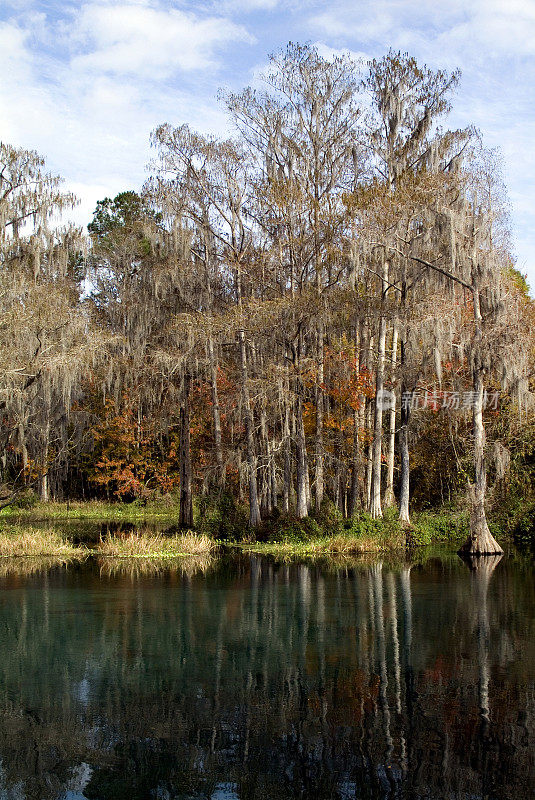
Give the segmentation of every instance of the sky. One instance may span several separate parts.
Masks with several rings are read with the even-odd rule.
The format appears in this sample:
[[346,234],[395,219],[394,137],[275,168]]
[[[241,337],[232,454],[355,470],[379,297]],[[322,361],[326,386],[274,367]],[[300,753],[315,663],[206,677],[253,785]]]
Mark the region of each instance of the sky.
[[343,49],[366,59],[382,56],[390,49],[406,51],[433,69],[461,69],[462,77],[447,124],[453,128],[476,124],[487,147],[500,147],[509,195],[517,267],[527,276],[533,291],[535,280],[535,0],[399,0],[334,0],[328,3],[313,0],[145,0],[0,0],[0,141],[35,150],[45,157],[49,171],[64,176],[67,187],[80,198],[74,221],[86,226],[98,200],[128,189],[141,189],[151,156],[149,134],[159,123],[187,124],[203,132],[224,135],[230,133],[218,89],[238,90],[256,81],[270,54],[283,48],[289,41],[315,44],[324,55]]

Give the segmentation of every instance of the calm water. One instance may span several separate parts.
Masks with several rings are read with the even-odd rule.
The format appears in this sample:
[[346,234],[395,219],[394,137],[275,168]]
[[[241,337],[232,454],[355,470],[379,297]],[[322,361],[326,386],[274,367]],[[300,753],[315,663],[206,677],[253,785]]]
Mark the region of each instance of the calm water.
[[530,798],[535,796],[535,600],[532,563],[505,559],[472,572],[458,559],[432,560],[421,566],[391,568],[384,564],[327,570],[303,565],[277,566],[266,560],[228,557],[202,572],[166,570],[152,576],[95,562],[22,574],[0,564],[0,798],[128,799],[209,798],[213,800],[305,798],[368,798],[471,798]]

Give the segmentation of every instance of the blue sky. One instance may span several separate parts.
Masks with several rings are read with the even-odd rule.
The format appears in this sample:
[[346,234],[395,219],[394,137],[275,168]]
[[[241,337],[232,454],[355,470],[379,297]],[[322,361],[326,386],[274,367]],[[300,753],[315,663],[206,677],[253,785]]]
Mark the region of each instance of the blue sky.
[[383,55],[390,47],[408,52],[432,68],[461,68],[463,75],[448,124],[453,128],[473,123],[482,131],[486,146],[502,148],[518,266],[535,289],[535,0],[429,0],[425,6],[418,0],[334,0],[330,4],[309,0],[228,0],[197,2],[162,0],[93,0],[78,2],[52,0],[1,0],[0,15],[0,139],[41,152],[51,170],[62,175],[81,200],[75,221],[86,225],[97,200],[128,188],[139,188],[146,175],[150,131],[160,123],[188,124],[205,132],[226,133],[226,119],[216,95],[220,87],[238,89],[253,82],[267,60],[267,54],[285,46],[288,40],[315,43],[324,54],[343,48],[366,58]]

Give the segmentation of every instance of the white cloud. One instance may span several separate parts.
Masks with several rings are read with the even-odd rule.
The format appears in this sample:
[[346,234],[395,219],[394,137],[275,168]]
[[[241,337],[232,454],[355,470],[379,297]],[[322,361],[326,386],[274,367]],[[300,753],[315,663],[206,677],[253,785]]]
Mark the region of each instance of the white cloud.
[[17,144],[29,145],[23,134],[31,127],[41,130],[48,124],[47,101],[35,78],[34,61],[31,52],[32,29],[30,20],[28,27],[24,29],[15,24],[7,22],[0,23],[0,73],[2,77],[0,84],[0,139]]
[[344,38],[349,36],[354,40],[374,40],[383,36],[392,26],[393,20],[384,3],[378,2],[366,11],[359,4],[350,9],[341,5],[332,7],[328,10],[312,16],[309,21],[309,25],[325,37]]
[[322,42],[316,42],[314,45],[321,57],[328,60],[337,57],[346,56],[357,62],[361,62],[364,64],[372,59],[372,55],[362,50],[354,50],[350,48],[337,48],[331,47]]
[[76,44],[87,48],[87,52],[74,57],[72,63],[74,69],[88,69],[121,74],[132,74],[155,78],[167,78],[179,70],[197,70],[215,66],[215,50],[221,45],[234,41],[251,43],[252,39],[245,29],[224,18],[218,17],[201,18],[177,9],[166,10],[129,2],[118,5],[105,5],[91,3],[84,6],[74,31]]
[[259,11],[271,11],[280,6],[281,4],[281,0],[223,0],[214,4],[218,11],[235,12],[240,11],[248,13]]
[[47,168],[66,177],[68,187],[83,201],[71,216],[78,224],[86,224],[98,199],[125,189],[140,187],[146,177],[145,166],[151,156],[148,135],[156,125],[167,121],[177,125],[186,122],[203,131],[221,132],[226,125],[222,109],[215,103],[212,83],[221,63],[219,50],[232,42],[247,43],[253,40],[244,28],[215,15],[202,17],[172,9],[166,10],[146,0],[115,3],[90,1],[74,14],[72,8],[62,8],[63,16],[49,18],[27,9],[0,26],[0,140],[38,151],[47,158]]
[[326,10],[311,16],[307,23],[314,31],[321,31],[323,37],[354,41],[381,43],[382,49],[417,46],[419,50],[427,48],[430,59],[467,58],[500,54],[535,55],[535,4],[530,0],[471,0],[470,4],[462,0],[451,0],[446,4],[439,0],[424,4],[417,0],[376,0],[372,3],[358,2],[350,5],[346,2],[335,3]]
[[20,28],[16,25],[8,22],[4,22],[0,24],[0,66],[4,78],[28,74],[30,61],[28,52],[26,46],[29,32]]

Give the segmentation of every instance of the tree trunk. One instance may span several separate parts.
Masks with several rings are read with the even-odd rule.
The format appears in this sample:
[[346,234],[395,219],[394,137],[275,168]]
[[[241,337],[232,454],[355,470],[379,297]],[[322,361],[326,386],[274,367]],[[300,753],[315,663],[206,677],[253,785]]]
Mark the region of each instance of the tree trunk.
[[191,379],[190,375],[187,371],[184,375],[183,386],[183,397],[180,412],[180,449],[179,456],[180,490],[179,523],[179,527],[193,529],[192,475],[190,443],[190,389]]
[[307,488],[308,466],[303,416],[303,408],[302,387],[300,379],[298,379],[296,398],[296,458],[297,480],[297,493],[296,516],[300,519],[308,516],[309,510],[309,489]]
[[268,452],[269,460],[269,473],[271,484],[271,492],[272,510],[274,510],[277,505],[277,483],[275,465],[275,444],[272,439],[269,443],[269,448]]
[[338,479],[339,492],[338,507],[344,518],[347,518],[347,472],[345,463],[340,460],[340,465]]
[[324,340],[323,323],[318,321],[317,332],[317,358],[318,360],[316,398],[316,421],[315,454],[316,461],[315,468],[315,499],[316,511],[320,510],[324,494],[324,454],[323,431],[323,394],[324,372]]
[[379,324],[379,330],[377,352],[376,381],[374,415],[374,435],[372,451],[372,470],[369,511],[373,519],[377,519],[383,516],[381,505],[381,464],[383,433],[382,427],[384,384],[384,364],[385,360],[387,323],[383,307],[384,300],[388,286],[388,280],[389,264],[385,259],[382,270],[381,297],[381,314]]
[[50,423],[48,413],[47,414],[46,424],[43,426],[42,437],[42,441],[41,464],[39,476],[39,490],[40,500],[45,503],[49,501],[49,472],[48,457],[50,433]]
[[[354,515],[358,507],[359,501],[359,491],[361,480],[361,468],[362,460],[360,434],[361,421],[364,411],[365,399],[363,395],[359,395],[358,400],[358,405],[353,412],[353,440],[351,474],[351,484],[348,502],[348,516]],[[364,332],[362,323],[359,323],[355,333],[355,340],[358,356],[356,363],[356,378],[360,381],[361,372],[364,364],[363,335]]]
[[459,552],[468,555],[494,555],[503,553],[502,549],[491,534],[487,523],[485,509],[486,487],[485,432],[483,421],[484,371],[481,362],[482,332],[482,318],[480,308],[480,297],[476,274],[473,278],[474,334],[473,397],[473,409],[474,463],[475,481],[473,485],[469,486],[469,492],[471,505],[470,534],[467,540]]
[[[388,418],[387,457],[386,484],[384,498],[384,507],[388,508],[395,505],[394,486],[395,437],[396,419],[395,394],[393,397],[393,404],[389,411]],[[392,345],[391,368],[392,372],[395,371],[397,359],[398,333],[398,327],[395,323],[393,330]]]
[[252,527],[259,527],[261,520],[258,498],[258,494],[256,474],[256,463],[254,441],[253,419],[250,400],[248,381],[247,358],[245,336],[245,332],[241,329],[239,336],[241,368],[242,390],[245,418],[246,448],[247,465],[249,496],[249,525]]
[[[373,440],[367,444],[366,451],[366,473],[364,501],[365,508],[369,510],[371,497],[372,472],[373,458]],[[372,431],[372,425],[373,417],[372,410],[373,406],[372,402],[368,399],[365,404],[364,410],[365,428],[369,436]],[[366,365],[369,374],[371,374],[371,369],[374,344],[374,337],[369,334],[368,343]]]
[[358,411],[356,408],[353,413],[353,447],[352,460],[351,483],[349,501],[348,516],[354,515],[358,506],[359,482],[360,456],[359,426],[358,417]]
[[265,398],[263,398],[260,416],[260,436],[262,452],[261,467],[261,483],[260,502],[261,516],[264,518],[270,516],[273,510],[272,487],[270,464],[270,446],[266,406]]
[[41,473],[39,483],[39,493],[41,502],[47,503],[49,500],[49,477],[47,471]]
[[285,389],[283,419],[283,451],[284,455],[283,478],[283,487],[282,510],[284,514],[289,514],[290,508],[290,495],[292,476],[290,421],[289,386],[286,380]]
[[211,383],[212,408],[214,435],[215,453],[217,473],[217,480],[216,484],[218,489],[224,488],[225,480],[225,473],[223,461],[222,446],[222,437],[220,411],[217,382],[217,367],[214,354],[213,338],[210,332],[208,340],[208,347]]
[[409,332],[407,322],[407,277],[405,264],[403,271],[400,306],[403,322],[400,340],[400,370],[402,375],[400,393],[400,426],[399,437],[400,459],[400,486],[399,509],[399,520],[406,525],[410,524],[409,504],[410,500],[410,462],[409,439],[409,428],[413,399],[417,383],[413,385],[409,395],[404,374],[407,364],[407,346]]
[[374,435],[372,451],[372,467],[370,501],[369,511],[373,519],[377,519],[383,516],[381,505],[381,478],[382,432],[384,378],[384,361],[386,342],[386,319],[381,315],[379,331],[378,352],[378,359],[376,371],[376,385],[374,415]]
[[[365,506],[369,511],[371,500],[372,477],[373,471],[373,442],[367,445],[366,464],[366,481]],[[369,432],[371,429],[371,413],[369,413],[368,417],[370,421],[368,427]]]
[[409,427],[411,408],[412,392],[410,398],[402,383],[401,391],[400,422],[399,438],[400,452],[400,483],[399,506],[399,520],[406,524],[410,524],[409,506],[410,492],[410,463],[409,440]]
[[18,440],[20,445],[22,460],[22,477],[24,485],[26,485],[28,477],[29,469],[29,459],[24,426],[21,422],[18,427]]
[[474,368],[473,384],[474,388],[473,405],[474,464],[475,476],[475,482],[469,488],[471,506],[470,525],[470,534],[466,542],[460,549],[460,553],[468,555],[495,555],[504,553],[502,549],[491,534],[487,523],[485,509],[486,480],[485,445],[485,432],[483,422],[483,379],[480,368]]

